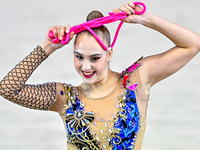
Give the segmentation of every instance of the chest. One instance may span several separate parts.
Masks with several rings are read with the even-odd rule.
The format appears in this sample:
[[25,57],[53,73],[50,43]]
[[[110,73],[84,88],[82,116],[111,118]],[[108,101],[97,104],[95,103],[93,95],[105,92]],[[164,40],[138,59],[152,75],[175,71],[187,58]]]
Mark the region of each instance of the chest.
[[68,143],[74,146],[79,149],[83,149],[84,147],[88,149],[120,149],[127,148],[132,149],[139,129],[140,119],[137,103],[134,91],[128,90],[124,93],[119,95],[116,99],[112,99],[109,101],[105,101],[104,103],[100,101],[92,102],[88,101],[84,103],[75,95],[70,97],[70,103],[66,111],[66,116],[65,120],[66,124],[66,128],[68,135]]

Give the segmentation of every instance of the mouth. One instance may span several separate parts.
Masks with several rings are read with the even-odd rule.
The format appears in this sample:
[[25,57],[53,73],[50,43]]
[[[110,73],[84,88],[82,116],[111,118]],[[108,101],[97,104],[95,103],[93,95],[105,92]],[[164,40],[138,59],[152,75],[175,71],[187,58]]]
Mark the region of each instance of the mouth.
[[82,71],[82,73],[85,78],[89,78],[93,77],[96,71],[89,72],[85,71]]

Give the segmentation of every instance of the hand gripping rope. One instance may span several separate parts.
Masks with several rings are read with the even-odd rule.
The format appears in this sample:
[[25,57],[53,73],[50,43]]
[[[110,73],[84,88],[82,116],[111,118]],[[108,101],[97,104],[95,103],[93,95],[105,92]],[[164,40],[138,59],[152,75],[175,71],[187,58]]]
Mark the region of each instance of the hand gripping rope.
[[[100,39],[94,32],[91,28],[94,28],[99,27],[105,24],[111,23],[119,20],[124,19],[127,17],[127,14],[124,12],[115,13],[111,12],[110,11],[109,16],[107,16],[103,17],[92,20],[89,21],[75,26],[71,27],[69,33],[67,33],[61,41],[56,37],[55,39],[52,29],[49,33],[48,36],[53,39],[52,40],[53,43],[57,43],[61,42],[64,45],[68,43],[71,31],[72,32],[74,32],[74,35],[82,31],[87,30],[91,33],[105,50],[109,50],[113,48],[115,43],[120,29],[123,23],[123,21],[120,22],[116,31],[113,42],[109,48],[106,47]],[[134,2],[134,5],[141,5],[143,8],[144,9],[140,12],[135,11],[135,14],[139,15],[143,14],[146,10],[146,5],[141,2]]]

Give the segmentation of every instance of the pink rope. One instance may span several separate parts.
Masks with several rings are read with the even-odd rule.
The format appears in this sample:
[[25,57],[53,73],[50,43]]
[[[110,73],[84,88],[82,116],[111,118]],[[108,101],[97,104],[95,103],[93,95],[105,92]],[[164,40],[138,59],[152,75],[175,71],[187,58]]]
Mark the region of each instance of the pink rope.
[[[119,33],[119,31],[123,23],[123,21],[120,22],[117,29],[112,43],[110,47],[108,49],[96,34],[91,28],[94,28],[99,27],[105,24],[111,23],[120,20],[125,19],[127,16],[128,15],[124,12],[115,13],[111,12],[110,11],[109,16],[107,16],[103,17],[88,21],[88,22],[83,23],[79,25],[74,25],[76,26],[71,27],[69,33],[67,33],[61,41],[57,38],[55,38],[52,29],[49,33],[49,37],[52,38],[53,38],[52,41],[53,43],[57,43],[61,42],[63,44],[67,44],[69,40],[70,36],[69,38],[71,32],[74,32],[74,35],[82,31],[87,30],[93,35],[102,47],[106,50],[112,49],[114,46],[117,39],[117,37]],[[134,5],[139,5],[143,6],[143,10],[140,12],[135,12],[135,14],[139,15],[144,13],[146,10],[146,5],[140,2],[134,2]]]

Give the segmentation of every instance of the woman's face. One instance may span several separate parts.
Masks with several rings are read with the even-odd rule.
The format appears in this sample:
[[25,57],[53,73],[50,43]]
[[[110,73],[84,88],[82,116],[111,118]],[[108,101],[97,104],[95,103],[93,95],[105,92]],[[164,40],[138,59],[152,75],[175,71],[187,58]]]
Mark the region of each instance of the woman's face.
[[109,62],[111,57],[108,52],[103,49],[97,41],[92,35],[84,34],[81,35],[80,34],[74,46],[74,63],[76,71],[77,71],[83,80],[86,84],[93,84],[101,81],[104,79],[106,79],[108,71],[108,60]]

